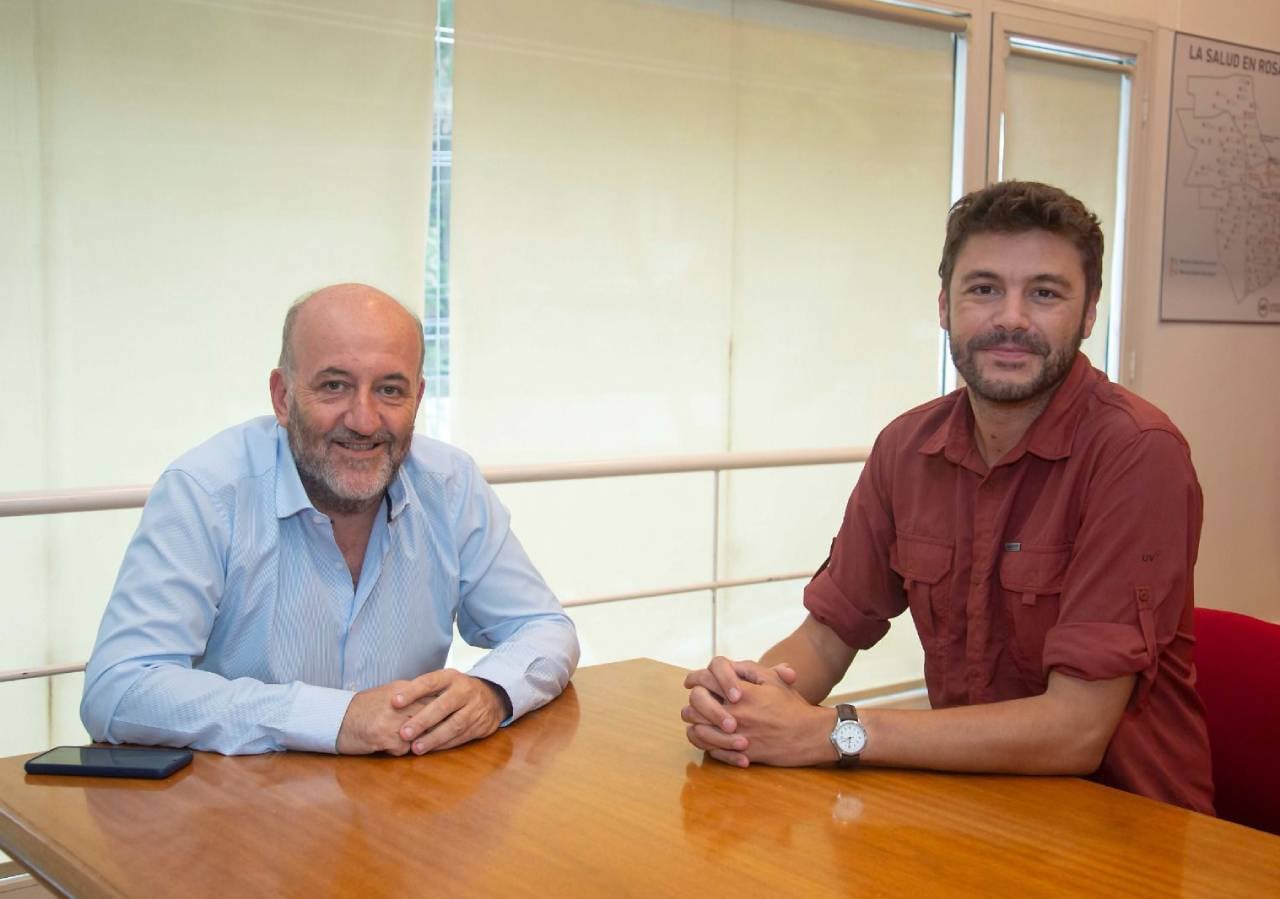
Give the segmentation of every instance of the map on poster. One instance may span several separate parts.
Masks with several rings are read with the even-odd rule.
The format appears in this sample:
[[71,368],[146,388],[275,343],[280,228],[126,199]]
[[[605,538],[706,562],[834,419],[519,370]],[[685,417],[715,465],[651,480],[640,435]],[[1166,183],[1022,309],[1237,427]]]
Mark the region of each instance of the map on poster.
[[1166,176],[1161,308],[1162,320],[1280,323],[1280,54],[1180,33],[1175,36],[1168,161]]

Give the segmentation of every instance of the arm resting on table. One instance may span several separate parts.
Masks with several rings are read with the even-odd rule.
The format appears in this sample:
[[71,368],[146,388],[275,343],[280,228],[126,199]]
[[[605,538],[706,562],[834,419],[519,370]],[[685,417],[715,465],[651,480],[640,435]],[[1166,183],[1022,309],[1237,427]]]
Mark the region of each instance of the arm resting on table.
[[1051,671],[1045,694],[1001,702],[935,710],[864,709],[858,713],[869,737],[862,759],[867,764],[955,771],[1004,773],[1088,775],[1098,768],[1133,691],[1135,675],[1090,681]]
[[183,746],[232,754],[288,749],[334,752],[337,734],[353,693],[302,684],[268,684],[246,678],[231,681],[211,672],[192,669],[193,660],[203,656],[226,584],[224,560],[229,542],[229,519],[221,505],[187,474],[173,469],[161,476],[147,502],[139,528],[128,548],[86,671],[81,717],[93,740]]
[[469,645],[492,649],[467,672],[497,686],[505,693],[511,708],[504,725],[549,702],[561,693],[577,666],[580,652],[575,626],[526,553],[510,526],[510,516],[472,462],[459,488],[454,523],[459,552],[461,600],[457,618],[458,632]]

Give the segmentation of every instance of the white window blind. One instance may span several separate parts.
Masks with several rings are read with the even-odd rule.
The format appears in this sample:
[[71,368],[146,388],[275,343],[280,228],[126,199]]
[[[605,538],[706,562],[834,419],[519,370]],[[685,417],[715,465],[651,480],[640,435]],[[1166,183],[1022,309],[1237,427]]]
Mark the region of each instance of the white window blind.
[[[560,0],[530,4],[470,0],[457,6],[453,210],[453,436],[481,459],[528,461],[657,453],[868,444],[892,416],[935,395],[938,369],[937,262],[949,198],[955,37],[951,33],[781,2],[644,2]],[[574,597],[709,579],[711,479],[682,477],[504,488],[522,538],[561,596]],[[721,499],[720,577],[745,577],[820,564],[858,472],[842,467],[726,476]],[[588,662],[645,654],[683,664],[703,663],[711,649],[707,596],[635,602],[654,633],[642,641],[620,605],[576,611]],[[799,582],[724,593],[717,635],[722,651],[754,655],[802,617]],[[899,666],[884,676],[897,681],[919,675],[919,649],[908,623]]]
[[[0,156],[0,180],[19,202],[5,213],[3,362],[7,384],[18,384],[23,439],[6,439],[0,449],[1,490],[151,482],[175,456],[233,423],[268,412],[267,376],[277,357],[283,311],[299,294],[328,282],[352,280],[373,282],[413,305],[421,303],[430,140],[435,2],[307,0],[286,4],[136,0],[96,3],[37,0],[0,6],[5,106],[14,110],[11,152]],[[0,523],[0,553],[13,584],[0,629],[0,668],[85,660],[137,511],[12,520]],[[84,739],[78,719],[79,675],[0,687],[7,728],[0,732],[0,755]]]

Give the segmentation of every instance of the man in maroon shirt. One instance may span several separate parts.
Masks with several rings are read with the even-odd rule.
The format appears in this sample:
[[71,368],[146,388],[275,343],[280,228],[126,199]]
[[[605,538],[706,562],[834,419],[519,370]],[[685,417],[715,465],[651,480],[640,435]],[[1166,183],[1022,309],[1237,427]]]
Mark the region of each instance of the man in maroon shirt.
[[[720,761],[738,765],[872,764],[958,771],[1086,775],[1102,783],[1212,814],[1210,760],[1202,707],[1193,687],[1192,578],[1202,520],[1202,497],[1184,438],[1162,412],[1094,370],[1078,348],[1094,326],[1101,285],[1102,237],[1096,218],[1080,202],[1054,187],[1028,182],[1005,182],[969,194],[951,208],[940,271],[939,317],[966,387],[903,414],[881,433],[854,489],[831,554],[804,591],[807,620],[756,662],[717,658],[685,679],[690,699],[682,714],[690,741]],[[845,673],[857,651],[872,647],[888,630],[888,620],[909,609],[922,642],[931,711],[831,708],[818,705]]]

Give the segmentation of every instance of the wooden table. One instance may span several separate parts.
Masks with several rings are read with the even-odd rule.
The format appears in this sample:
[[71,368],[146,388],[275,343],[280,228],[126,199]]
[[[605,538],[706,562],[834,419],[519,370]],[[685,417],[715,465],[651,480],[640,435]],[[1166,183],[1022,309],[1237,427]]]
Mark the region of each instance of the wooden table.
[[655,662],[635,661],[582,670],[563,697],[486,741],[436,756],[343,758],[297,753],[235,758],[199,753],[190,768],[161,783],[24,775],[21,757],[0,760],[0,845],[54,889],[73,895],[182,896],[641,896],[971,895],[1280,896],[1280,838],[1075,779],[950,775],[882,770],[736,769],[703,760],[683,739],[681,671]]

